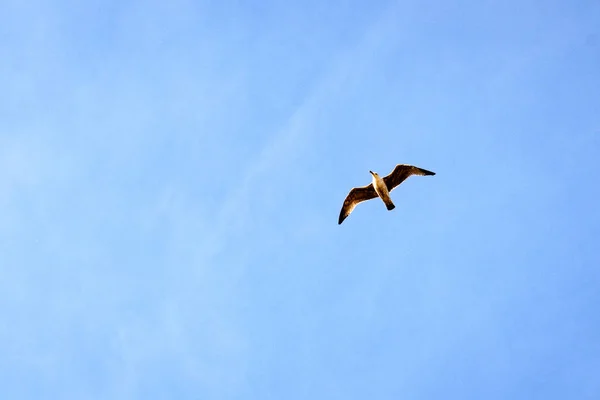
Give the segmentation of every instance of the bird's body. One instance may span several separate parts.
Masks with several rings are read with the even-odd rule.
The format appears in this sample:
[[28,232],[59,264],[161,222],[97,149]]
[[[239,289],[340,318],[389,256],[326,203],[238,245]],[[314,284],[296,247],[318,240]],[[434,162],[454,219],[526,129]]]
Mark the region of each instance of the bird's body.
[[395,208],[390,196],[390,192],[399,185],[411,175],[419,175],[423,176],[430,175],[435,175],[435,173],[427,170],[410,165],[402,164],[398,164],[390,174],[382,178],[377,173],[370,171],[372,178],[372,183],[366,186],[354,188],[350,191],[345,200],[339,216],[338,224],[341,224],[351,213],[358,203],[377,197],[381,198],[389,211]]
[[369,171],[372,175],[372,184],[374,189],[376,193],[386,206],[389,211],[395,208],[395,206],[392,201],[390,196],[389,191],[383,179],[376,173]]

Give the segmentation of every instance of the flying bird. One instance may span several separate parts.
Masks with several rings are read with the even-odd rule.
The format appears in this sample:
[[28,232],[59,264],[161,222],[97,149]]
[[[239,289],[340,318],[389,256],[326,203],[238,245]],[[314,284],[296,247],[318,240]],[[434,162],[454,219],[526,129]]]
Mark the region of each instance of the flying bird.
[[375,172],[369,171],[372,176],[372,183],[367,186],[352,188],[344,201],[339,217],[338,224],[341,224],[350,214],[358,203],[378,197],[382,199],[388,210],[393,210],[395,206],[392,201],[389,194],[393,189],[401,184],[405,180],[412,175],[426,176],[429,175],[435,175],[435,173],[427,170],[410,165],[404,164],[398,164],[390,174],[382,178]]

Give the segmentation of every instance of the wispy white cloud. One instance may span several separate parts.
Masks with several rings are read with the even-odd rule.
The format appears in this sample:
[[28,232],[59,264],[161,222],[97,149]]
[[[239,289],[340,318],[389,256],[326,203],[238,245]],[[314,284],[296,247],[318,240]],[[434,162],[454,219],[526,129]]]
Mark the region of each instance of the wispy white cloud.
[[237,177],[228,177],[232,190],[223,201],[213,223],[207,248],[209,256],[224,250],[227,245],[227,237],[253,221],[251,207],[254,196],[261,198],[263,190],[280,184],[283,191],[286,185],[285,174],[279,171],[289,171],[294,164],[301,169],[303,155],[311,151],[311,143],[318,128],[317,123],[327,117],[322,114],[336,98],[352,88],[363,76],[382,53],[398,42],[394,35],[399,9],[397,3],[392,3],[366,31],[358,42],[330,58],[322,76],[313,83],[312,88],[281,129],[271,136],[250,165],[242,169]]

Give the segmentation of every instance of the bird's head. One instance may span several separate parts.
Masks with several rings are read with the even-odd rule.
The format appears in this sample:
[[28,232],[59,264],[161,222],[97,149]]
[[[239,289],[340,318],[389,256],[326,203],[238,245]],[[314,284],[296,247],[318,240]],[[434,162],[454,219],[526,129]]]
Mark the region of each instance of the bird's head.
[[372,176],[376,177],[379,175],[375,172],[371,171],[369,171],[371,175],[374,175]]

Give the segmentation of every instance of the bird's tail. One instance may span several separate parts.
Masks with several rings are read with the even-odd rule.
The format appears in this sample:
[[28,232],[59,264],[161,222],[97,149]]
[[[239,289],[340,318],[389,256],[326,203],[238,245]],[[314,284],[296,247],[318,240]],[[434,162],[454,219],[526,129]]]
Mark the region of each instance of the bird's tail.
[[395,206],[391,201],[387,203],[386,204],[387,210],[392,210],[396,207]]

